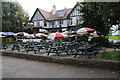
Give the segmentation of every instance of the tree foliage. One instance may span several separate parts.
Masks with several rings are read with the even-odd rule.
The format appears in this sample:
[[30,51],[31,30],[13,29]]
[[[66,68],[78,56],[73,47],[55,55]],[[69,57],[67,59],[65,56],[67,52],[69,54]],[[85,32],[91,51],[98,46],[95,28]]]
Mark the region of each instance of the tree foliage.
[[116,25],[120,24],[120,2],[103,2],[105,3],[101,2],[82,2],[84,3],[80,3],[80,4],[84,5],[80,7],[83,8],[79,11],[84,14],[82,15],[83,19],[83,24],[82,22],[81,26],[86,27],[88,27],[96,29],[96,30],[105,34],[108,34],[110,29],[111,26],[112,28],[112,25]]
[[3,11],[2,20],[2,31],[10,31],[15,32],[22,31],[22,30],[25,26],[27,23],[29,18],[28,14],[27,14],[19,3],[15,2],[2,2],[2,13]]

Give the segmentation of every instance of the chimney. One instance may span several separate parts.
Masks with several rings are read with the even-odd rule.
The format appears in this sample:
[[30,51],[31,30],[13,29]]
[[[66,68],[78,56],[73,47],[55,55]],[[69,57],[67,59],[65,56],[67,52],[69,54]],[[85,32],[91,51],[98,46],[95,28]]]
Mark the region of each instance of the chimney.
[[67,9],[65,6],[64,9]]
[[54,5],[52,10],[52,14],[55,15],[56,13],[56,6]]

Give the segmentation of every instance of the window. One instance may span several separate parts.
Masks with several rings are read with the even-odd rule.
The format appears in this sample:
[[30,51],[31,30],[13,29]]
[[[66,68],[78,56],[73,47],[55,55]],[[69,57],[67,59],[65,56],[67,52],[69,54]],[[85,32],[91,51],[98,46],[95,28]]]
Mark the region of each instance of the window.
[[52,21],[52,25],[56,24],[54,23],[56,22]]
[[55,22],[53,21],[51,22],[52,28],[54,28]]
[[72,25],[72,17],[70,20],[70,24]]
[[63,23],[62,19],[60,22],[59,20],[59,26],[61,27]]
[[44,26],[47,26],[47,22],[45,20],[44,22]]
[[61,10],[59,11],[58,12],[58,17],[64,17],[64,16],[66,12],[65,10]]
[[60,21],[60,24],[63,24],[63,21]]
[[76,24],[79,24],[80,23],[79,19],[76,19]]
[[40,22],[36,22],[36,26],[40,26]]

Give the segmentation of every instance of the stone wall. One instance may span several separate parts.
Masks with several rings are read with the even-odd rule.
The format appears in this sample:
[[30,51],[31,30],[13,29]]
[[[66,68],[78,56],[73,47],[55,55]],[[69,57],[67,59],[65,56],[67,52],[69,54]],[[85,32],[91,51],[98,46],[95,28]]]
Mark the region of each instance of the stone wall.
[[82,59],[68,58],[63,58],[59,56],[60,57],[56,56],[42,56],[34,54],[25,54],[21,52],[17,53],[18,52],[15,52],[1,51],[0,54],[3,56],[7,56],[20,58],[30,60],[34,60],[44,62],[54,63],[61,64],[69,65],[73,66],[82,67],[97,68],[105,69],[119,71],[120,69],[120,62],[118,61],[113,61],[103,60],[89,59]]

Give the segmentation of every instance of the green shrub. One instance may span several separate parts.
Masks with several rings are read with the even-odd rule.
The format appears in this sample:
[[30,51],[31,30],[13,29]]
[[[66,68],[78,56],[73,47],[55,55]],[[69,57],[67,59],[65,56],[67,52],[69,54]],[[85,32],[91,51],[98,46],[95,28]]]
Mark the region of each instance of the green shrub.
[[71,38],[63,38],[62,41],[67,42],[74,40]]
[[15,42],[16,40],[16,38],[1,38],[1,41],[4,42]]
[[76,36],[78,37],[74,36],[72,37],[70,37],[62,39],[64,41],[79,41],[77,42],[82,41],[88,41],[88,37],[86,36]]
[[77,36],[77,41],[88,41],[88,37],[86,36],[79,36],[78,38]]
[[113,44],[109,42],[108,38],[104,37],[96,37],[92,38],[91,42],[96,42],[105,47],[111,47],[112,45],[110,44]]
[[120,42],[116,42],[115,44],[120,44]]
[[120,40],[120,36],[108,36],[109,39],[114,40]]
[[104,51],[102,54],[101,59],[109,60],[113,60],[120,61],[120,52],[110,52]]

